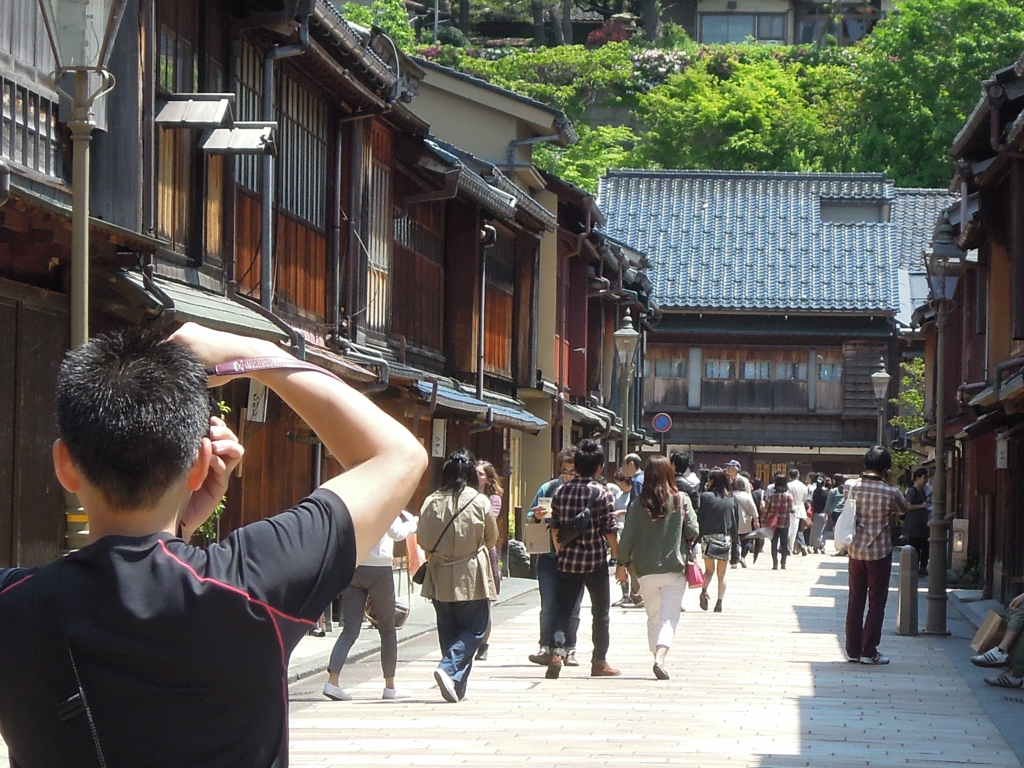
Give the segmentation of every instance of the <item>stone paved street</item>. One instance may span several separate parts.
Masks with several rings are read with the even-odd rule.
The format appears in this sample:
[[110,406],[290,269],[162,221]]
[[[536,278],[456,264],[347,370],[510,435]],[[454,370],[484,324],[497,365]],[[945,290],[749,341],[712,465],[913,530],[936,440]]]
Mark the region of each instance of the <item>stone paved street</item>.
[[[536,645],[538,599],[535,590],[497,606],[489,661],[476,664],[465,703],[444,704],[431,678],[439,654],[433,632],[400,645],[399,683],[413,690],[414,698],[393,703],[379,700],[382,684],[376,655],[347,666],[341,682],[356,699],[348,703],[329,702],[319,694],[325,675],[316,675],[292,685],[291,747],[292,766],[429,765],[509,766],[514,765],[575,766],[670,764],[700,768],[743,766],[775,768],[798,766],[861,767],[974,765],[989,768],[1018,767],[1022,765],[981,704],[1015,725],[1024,713],[1024,692],[998,691],[979,684],[984,672],[964,664],[970,628],[950,609],[953,638],[895,636],[895,591],[891,595],[882,650],[893,659],[889,667],[870,668],[845,663],[839,636],[845,604],[845,560],[827,556],[793,558],[787,571],[772,572],[765,558],[749,570],[730,570],[724,614],[700,612],[696,592],[687,593],[677,646],[669,655],[670,682],[654,681],[645,639],[645,612],[634,609],[613,609],[611,661],[624,671],[619,679],[591,679],[586,665],[564,671],[560,681],[545,681],[542,669],[525,661]],[[588,660],[589,630],[581,634],[582,660]]]
[[[292,764],[297,766],[402,765],[523,765],[574,766],[668,764],[688,766],[845,767],[974,765],[998,768],[1022,765],[971,690],[985,673],[968,666],[969,681],[960,675],[949,654],[968,654],[964,638],[899,637],[895,635],[895,591],[891,595],[882,650],[893,659],[889,667],[872,668],[845,663],[840,638],[846,595],[846,561],[825,555],[791,559],[788,571],[772,572],[764,558],[750,570],[729,570],[724,614],[701,613],[695,592],[687,593],[677,646],[669,656],[670,682],[654,681],[645,638],[645,612],[633,609],[613,609],[610,661],[624,671],[619,679],[590,679],[586,665],[564,671],[560,681],[544,681],[542,668],[528,664],[526,656],[535,650],[538,607],[536,591],[497,607],[489,661],[475,666],[466,702],[458,705],[444,704],[430,676],[439,654],[432,634],[401,645],[399,681],[415,693],[411,701],[382,702],[378,660],[371,658],[346,668],[341,681],[356,701],[331,703],[321,697],[322,675],[292,686]],[[994,705],[1024,713],[1024,696],[998,696]]]

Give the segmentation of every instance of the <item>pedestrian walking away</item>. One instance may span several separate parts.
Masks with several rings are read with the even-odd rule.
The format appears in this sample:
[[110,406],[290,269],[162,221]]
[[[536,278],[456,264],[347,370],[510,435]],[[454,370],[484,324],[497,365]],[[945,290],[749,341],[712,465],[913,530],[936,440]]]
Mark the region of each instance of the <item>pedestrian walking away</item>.
[[324,696],[335,701],[348,701],[352,698],[340,685],[340,675],[350,651],[360,634],[369,601],[381,642],[381,664],[385,685],[381,698],[390,700],[410,697],[409,691],[395,687],[398,652],[395,591],[393,575],[393,542],[404,540],[417,529],[418,519],[403,510],[376,546],[356,569],[351,582],[341,595],[343,629],[333,648],[328,665],[328,680],[323,689]]
[[823,475],[816,475],[812,486],[810,490],[811,524],[808,531],[809,539],[808,545],[813,553],[824,554],[825,546],[825,535],[827,518],[825,511],[828,500],[829,492]]
[[807,519],[808,486],[800,480],[800,471],[796,468],[791,468],[788,474],[788,490],[794,500],[788,532],[788,546],[790,553],[806,555],[807,551],[804,530]]
[[766,523],[772,530],[771,551],[774,571],[780,568],[780,559],[782,571],[786,569],[786,564],[789,553],[789,528],[793,517],[792,512],[794,504],[794,499],[788,488],[789,483],[785,474],[775,474],[774,484],[765,491],[764,514]]
[[[558,679],[566,654],[566,633],[573,608],[581,599],[583,588],[587,589],[591,599],[593,653],[591,664],[591,676],[615,676],[621,673],[608,664],[610,592],[606,543],[616,561],[618,556],[617,528],[614,517],[614,498],[611,490],[596,479],[604,467],[604,455],[597,441],[583,440],[575,456],[576,477],[558,489],[553,499],[551,521],[557,553],[558,579],[552,657],[545,676],[551,679]],[[575,536],[558,533],[564,528],[577,532]]]
[[[539,619],[540,631],[538,652],[529,656],[530,662],[547,667],[551,661],[551,651],[554,646],[554,622],[557,600],[556,596],[558,579],[557,559],[553,542],[549,551],[538,556],[537,561],[538,588],[540,599],[540,614]],[[545,522],[550,516],[552,498],[559,487],[576,476],[575,465],[576,446],[568,446],[559,453],[559,475],[541,486],[535,494],[527,519],[527,524]],[[582,598],[582,590],[579,599],[575,605],[565,630],[566,656],[563,663],[567,666],[579,666],[575,656]]]
[[[734,494],[739,508],[738,534],[733,540],[731,567],[736,569],[737,565],[747,569],[746,558],[756,540],[747,535],[759,527],[760,523],[759,509],[750,490],[738,490],[734,488]],[[746,482],[748,489],[752,487],[750,478],[745,476],[746,472],[737,476]]]
[[654,655],[653,672],[657,680],[667,680],[666,657],[674,642],[687,585],[686,567],[692,561],[691,548],[699,536],[699,527],[696,514],[687,495],[676,488],[672,463],[663,456],[653,456],[645,467],[645,483],[640,498],[632,503],[620,541],[619,560],[616,576],[621,582],[627,578],[627,568],[632,565],[642,583],[647,620],[649,650]]
[[849,500],[855,504],[856,532],[849,548],[849,592],[846,622],[846,649],[849,661],[872,665],[888,665],[889,659],[877,651],[881,635],[892,567],[892,526],[898,514],[908,509],[902,493],[890,484],[892,460],[888,450],[880,446],[874,446],[865,453],[861,482],[851,488]]
[[418,538],[422,544],[430,543],[430,549],[425,550],[427,566],[421,595],[433,601],[437,622],[437,630],[442,659],[434,673],[442,697],[451,704],[465,699],[474,657],[485,635],[490,611],[489,605],[496,595],[488,549],[496,544],[498,533],[490,500],[477,490],[478,480],[475,457],[467,450],[461,449],[452,453],[442,467],[439,489],[426,498],[421,508]]
[[[327,606],[348,585],[357,564],[367,557],[416,489],[428,459],[414,436],[367,399],[328,373],[290,357],[272,343],[216,331],[188,323],[167,338],[152,329],[131,328],[96,337],[67,353],[56,383],[58,439],[52,450],[57,477],[83,504],[90,532],[86,546],[47,567],[4,574],[0,600],[0,727],[12,764],[26,768],[89,765],[134,766],[282,766],[288,763],[286,672],[289,655]],[[319,438],[347,472],[328,479],[308,497],[274,517],[237,528],[222,541],[200,550],[188,542],[220,502],[244,450],[233,432],[211,410],[207,388],[228,381],[217,370],[242,371],[274,392]],[[64,700],[81,702],[77,708],[56,705]]]
[[731,482],[725,469],[716,468],[710,473],[708,490],[702,496],[698,514],[701,549],[704,557],[705,573],[705,583],[700,594],[700,608],[708,611],[709,603],[708,591],[713,577],[717,576],[717,600],[713,612],[722,612],[726,585],[726,574],[734,539],[737,535],[739,515],[739,504],[731,492]]
[[[619,469],[613,477],[614,486],[619,488],[619,492],[615,498],[614,506],[615,518],[620,537],[626,519],[633,485],[631,480]],[[622,591],[621,599],[613,603],[612,607],[643,607],[644,603],[641,594],[641,588],[638,576],[633,569],[627,569],[626,580],[619,580]]]
[[[484,461],[479,461],[476,466],[479,488],[483,494],[487,496],[491,504],[491,507],[496,523],[500,516],[502,508],[502,498],[504,490],[496,470],[490,462]],[[496,546],[491,546],[489,550],[489,556],[496,594],[500,594],[501,586],[501,575],[498,551]],[[487,628],[482,642],[475,655],[475,660],[482,661],[487,660],[492,626],[492,622],[489,609]]]

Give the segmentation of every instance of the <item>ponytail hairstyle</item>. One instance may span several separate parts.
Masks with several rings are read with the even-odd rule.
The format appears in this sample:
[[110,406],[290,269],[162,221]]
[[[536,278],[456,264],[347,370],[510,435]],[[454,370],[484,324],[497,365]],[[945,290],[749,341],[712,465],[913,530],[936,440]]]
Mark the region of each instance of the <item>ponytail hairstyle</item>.
[[675,482],[675,468],[669,459],[661,455],[656,455],[649,460],[645,470],[643,486],[639,498],[641,505],[648,514],[652,521],[659,521],[665,517],[670,508],[670,500],[677,490]]
[[467,487],[477,488],[478,480],[476,472],[476,459],[468,449],[460,448],[451,453],[442,468],[439,491],[451,491],[456,504],[462,492]]

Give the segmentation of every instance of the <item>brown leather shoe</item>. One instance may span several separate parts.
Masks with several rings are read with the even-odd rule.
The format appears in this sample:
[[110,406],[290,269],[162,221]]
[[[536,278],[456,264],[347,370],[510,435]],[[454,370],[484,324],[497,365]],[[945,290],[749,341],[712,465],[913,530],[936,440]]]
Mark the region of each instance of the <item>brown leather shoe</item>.
[[621,674],[621,671],[610,666],[607,661],[601,661],[599,662],[593,662],[591,669],[591,676],[597,677],[606,676],[617,676]]
[[568,652],[564,660],[564,666],[576,667],[580,666],[580,665],[576,658],[574,650]]
[[563,660],[561,656],[556,654],[553,654],[547,668],[545,675],[545,679],[558,679],[563,665]]
[[544,653],[531,654],[528,658],[530,662],[539,665],[545,666],[549,665],[552,659],[552,655],[548,652],[542,652]]

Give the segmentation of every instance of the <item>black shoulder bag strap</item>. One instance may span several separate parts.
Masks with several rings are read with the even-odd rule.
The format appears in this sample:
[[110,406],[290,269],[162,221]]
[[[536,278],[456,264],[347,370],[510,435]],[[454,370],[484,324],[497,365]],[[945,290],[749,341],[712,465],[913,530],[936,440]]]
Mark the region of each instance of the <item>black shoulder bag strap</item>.
[[85,765],[106,768],[106,763],[99,741],[92,713],[89,708],[66,633],[58,601],[59,579],[65,561],[63,557],[35,571],[34,609],[41,646],[41,657],[49,671],[49,679],[55,698],[55,716],[67,726],[62,733],[65,741]]
[[455,520],[480,494],[479,493],[473,497],[456,512],[448,522],[435,543],[434,547],[428,550],[428,556],[434,552]]

